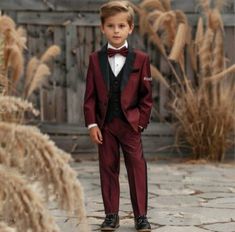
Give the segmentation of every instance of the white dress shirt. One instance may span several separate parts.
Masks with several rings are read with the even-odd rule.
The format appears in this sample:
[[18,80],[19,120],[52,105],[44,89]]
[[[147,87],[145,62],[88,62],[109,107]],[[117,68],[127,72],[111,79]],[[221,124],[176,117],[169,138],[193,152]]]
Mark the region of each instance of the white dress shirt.
[[[126,57],[121,55],[122,54],[115,54],[114,56],[110,57],[108,57],[108,59],[109,63],[114,75],[117,76],[121,70],[125,63],[126,59]],[[120,46],[122,47],[116,48],[112,46],[112,45],[108,43],[108,47],[106,48],[111,48],[115,50],[116,50],[120,49],[124,47],[128,47],[128,44],[126,40],[124,44],[124,45]]]
[[[108,57],[108,60],[112,71],[115,76],[116,78],[123,67],[125,63],[126,59],[126,57],[125,57],[120,54],[115,54],[114,56],[110,57]],[[108,43],[108,44],[107,48],[111,48],[116,50],[120,49],[124,47],[128,47],[128,44],[126,40],[125,42],[121,47],[117,48],[113,47],[112,45]],[[92,128],[93,127],[97,126],[97,124],[95,123],[93,124],[88,125],[88,129]]]

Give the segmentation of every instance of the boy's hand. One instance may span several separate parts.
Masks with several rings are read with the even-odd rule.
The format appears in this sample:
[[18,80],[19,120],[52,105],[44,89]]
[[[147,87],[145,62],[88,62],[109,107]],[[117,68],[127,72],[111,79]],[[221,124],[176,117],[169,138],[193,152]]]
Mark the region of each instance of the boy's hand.
[[89,129],[90,137],[93,143],[100,144],[102,144],[103,140],[101,132],[98,126],[94,126],[96,127],[93,127]]

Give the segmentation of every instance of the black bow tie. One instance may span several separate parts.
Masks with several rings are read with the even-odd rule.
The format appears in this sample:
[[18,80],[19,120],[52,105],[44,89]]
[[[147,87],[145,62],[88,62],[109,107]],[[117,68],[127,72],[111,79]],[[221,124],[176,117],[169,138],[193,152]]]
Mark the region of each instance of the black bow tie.
[[109,48],[107,49],[107,53],[109,57],[112,57],[117,54],[121,54],[122,56],[126,57],[128,53],[128,48],[126,47],[124,47],[120,49],[115,49]]

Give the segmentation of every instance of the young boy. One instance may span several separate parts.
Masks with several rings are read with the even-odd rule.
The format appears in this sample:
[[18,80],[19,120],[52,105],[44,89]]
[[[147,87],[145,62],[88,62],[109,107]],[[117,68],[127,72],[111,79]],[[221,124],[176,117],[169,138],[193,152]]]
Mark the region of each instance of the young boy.
[[101,24],[101,30],[108,42],[100,51],[92,53],[90,56],[89,66],[87,75],[84,105],[85,122],[89,129],[90,136],[93,142],[98,144],[101,187],[104,206],[106,216],[104,221],[101,226],[101,231],[113,231],[119,227],[119,216],[118,218],[120,192],[119,185],[119,178],[120,160],[119,147],[121,146],[123,153],[128,176],[131,200],[135,219],[135,227],[137,231],[152,231],[146,216],[147,212],[147,172],[146,163],[143,154],[141,139],[141,132],[147,127],[151,112],[152,102],[150,65],[148,56],[144,53],[138,50],[132,49],[130,44],[127,41],[128,36],[132,33],[134,26],[133,21],[134,13],[128,2],[124,1],[112,1],[105,4],[100,8]]

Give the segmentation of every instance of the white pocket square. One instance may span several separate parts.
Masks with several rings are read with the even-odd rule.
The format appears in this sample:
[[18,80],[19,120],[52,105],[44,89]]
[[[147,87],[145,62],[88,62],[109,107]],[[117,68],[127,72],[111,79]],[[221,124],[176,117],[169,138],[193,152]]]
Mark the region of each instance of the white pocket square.
[[152,77],[144,77],[144,80],[147,81],[152,81]]

